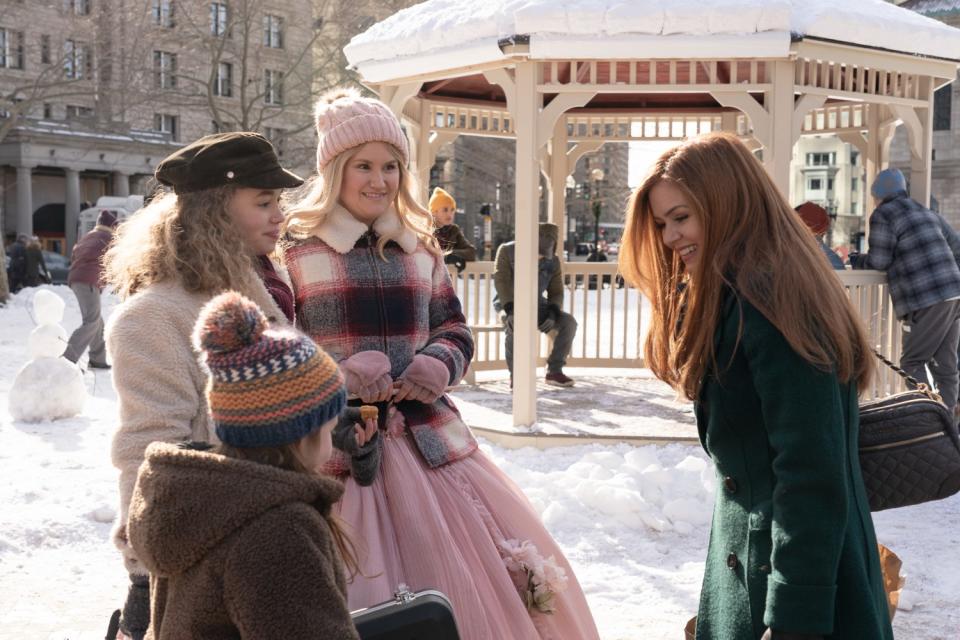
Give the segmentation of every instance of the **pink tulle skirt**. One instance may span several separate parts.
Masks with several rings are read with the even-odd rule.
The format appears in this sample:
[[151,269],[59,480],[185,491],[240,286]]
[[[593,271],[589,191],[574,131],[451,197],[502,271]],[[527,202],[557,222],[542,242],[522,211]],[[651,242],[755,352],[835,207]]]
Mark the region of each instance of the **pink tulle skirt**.
[[412,590],[439,589],[451,600],[463,640],[591,640],[599,637],[583,592],[563,554],[520,489],[481,451],[437,469],[427,468],[410,437],[401,427],[385,439],[381,469],[373,486],[360,488],[350,477],[346,482],[346,491],[337,508],[357,545],[362,572],[348,586],[348,603],[351,611],[390,600],[400,582]]

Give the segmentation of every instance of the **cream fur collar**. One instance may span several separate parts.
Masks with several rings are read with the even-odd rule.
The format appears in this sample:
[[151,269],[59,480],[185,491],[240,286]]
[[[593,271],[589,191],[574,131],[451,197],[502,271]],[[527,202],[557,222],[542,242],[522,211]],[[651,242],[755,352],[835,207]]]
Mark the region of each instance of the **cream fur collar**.
[[[358,240],[368,231],[368,226],[355,218],[342,206],[337,204],[330,212],[324,222],[315,231],[316,236],[340,254],[345,254],[352,250]],[[394,241],[407,253],[412,253],[417,249],[418,239],[416,233],[403,225],[395,208],[391,208],[374,222],[372,228],[378,235]]]

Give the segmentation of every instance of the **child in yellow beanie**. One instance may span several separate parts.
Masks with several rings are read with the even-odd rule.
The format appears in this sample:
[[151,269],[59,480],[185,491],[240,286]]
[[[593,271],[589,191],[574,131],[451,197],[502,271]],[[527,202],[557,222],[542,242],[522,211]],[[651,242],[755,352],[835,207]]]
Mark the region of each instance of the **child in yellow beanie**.
[[456,208],[456,203],[453,197],[446,190],[436,186],[429,201],[429,208],[434,219],[435,228],[434,235],[445,255],[445,263],[457,265],[458,271],[462,271],[466,262],[476,261],[476,248],[467,241],[460,228],[453,222]]

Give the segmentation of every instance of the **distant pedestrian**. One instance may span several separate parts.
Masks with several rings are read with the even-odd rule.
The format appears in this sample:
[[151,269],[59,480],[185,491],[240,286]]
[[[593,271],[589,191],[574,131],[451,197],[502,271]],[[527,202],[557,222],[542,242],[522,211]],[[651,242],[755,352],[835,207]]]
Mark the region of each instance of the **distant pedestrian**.
[[902,321],[903,335],[900,366],[920,382],[928,384],[927,367],[932,372],[937,390],[947,407],[956,412],[958,397],[958,345],[960,334],[960,238],[942,216],[908,197],[905,177],[899,170],[892,168],[881,171],[870,189],[877,205],[869,220],[869,253],[850,256],[853,267],[885,271],[895,312]]
[[52,279],[45,262],[43,255],[42,246],[38,237],[34,236],[29,239],[26,246],[25,261],[24,286],[31,287],[35,287],[45,283],[50,283]]
[[26,249],[30,238],[24,234],[19,234],[15,242],[10,245],[7,249],[7,254],[10,261],[7,271],[9,285],[11,293],[15,293],[22,289],[25,283],[26,267]]
[[[556,253],[559,235],[558,227],[550,223],[539,223],[538,239],[537,290],[521,293],[537,297],[537,328],[542,334],[557,330],[547,362],[546,384],[560,387],[572,387],[576,382],[564,373],[563,369],[570,354],[578,325],[573,315],[563,311],[564,288],[561,263]],[[512,241],[501,245],[496,254],[493,278],[495,293],[493,304],[495,309],[500,312],[505,331],[505,357],[512,381],[514,334],[514,279],[516,259],[516,242]]]
[[444,263],[455,265],[458,271],[463,271],[467,262],[476,261],[476,249],[465,237],[460,227],[453,222],[456,209],[456,202],[450,194],[440,187],[436,187],[429,201],[429,208],[433,217],[435,229],[434,234],[444,254]]
[[101,314],[101,295],[103,287],[103,271],[102,258],[110,244],[118,221],[114,213],[104,209],[98,216],[96,226],[74,246],[68,277],[68,284],[76,297],[81,311],[82,324],[71,334],[64,357],[75,364],[89,347],[90,351],[88,366],[94,369],[109,369],[104,338],[104,324]]
[[829,215],[824,208],[812,202],[805,202],[794,209],[814,235],[823,253],[835,270],[844,270],[845,266],[842,258],[825,243],[825,235],[829,229]]

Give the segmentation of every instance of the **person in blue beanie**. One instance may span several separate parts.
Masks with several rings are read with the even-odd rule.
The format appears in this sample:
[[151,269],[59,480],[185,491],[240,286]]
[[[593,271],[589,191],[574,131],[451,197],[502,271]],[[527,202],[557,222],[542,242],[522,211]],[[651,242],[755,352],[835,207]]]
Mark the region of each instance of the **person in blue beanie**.
[[869,253],[851,255],[851,265],[857,269],[873,269],[886,272],[891,296],[896,314],[903,321],[903,335],[900,367],[921,382],[929,384],[926,368],[932,372],[936,388],[947,407],[956,413],[960,378],[958,374],[958,343],[960,335],[960,236],[942,216],[909,197],[905,177],[898,169],[888,168],[878,174],[870,190],[877,204],[869,220]]

